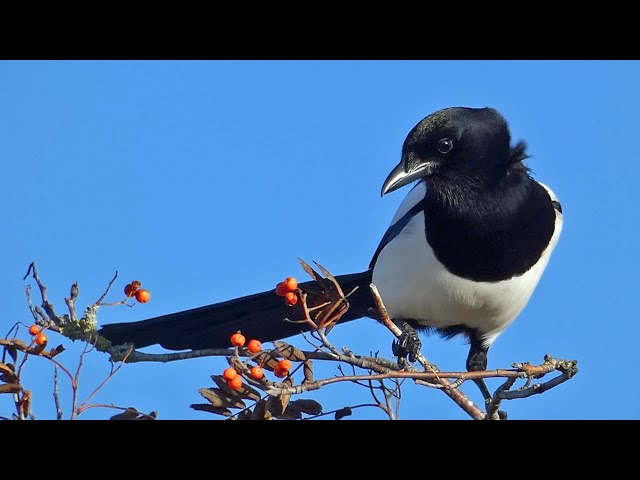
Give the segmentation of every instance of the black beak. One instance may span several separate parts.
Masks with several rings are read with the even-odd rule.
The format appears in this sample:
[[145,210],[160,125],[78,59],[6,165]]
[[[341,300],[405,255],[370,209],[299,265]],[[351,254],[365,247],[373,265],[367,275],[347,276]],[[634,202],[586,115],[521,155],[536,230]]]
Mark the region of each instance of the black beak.
[[386,179],[382,187],[381,196],[396,190],[414,181],[429,175],[435,170],[436,162],[425,162],[417,165],[408,172],[405,161],[403,160],[393,169]]

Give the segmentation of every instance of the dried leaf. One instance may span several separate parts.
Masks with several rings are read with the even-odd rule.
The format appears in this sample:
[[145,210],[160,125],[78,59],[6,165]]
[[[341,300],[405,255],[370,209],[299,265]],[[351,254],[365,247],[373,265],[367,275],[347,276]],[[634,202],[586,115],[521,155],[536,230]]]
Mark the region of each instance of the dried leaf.
[[239,374],[243,372],[245,368],[245,366],[242,361],[241,361],[236,357],[227,357],[230,366],[232,366]]
[[14,369],[8,366],[8,365],[1,362],[0,363],[0,373],[6,373],[12,375],[13,375],[14,371]]
[[257,401],[261,399],[260,393],[255,389],[251,387],[247,384],[243,383],[241,389],[237,390],[239,396],[243,398],[252,400]]
[[220,375],[212,375],[211,378],[222,391],[228,396],[232,398],[239,397],[238,391],[231,389],[228,385],[226,380]]
[[309,265],[303,260],[299,258],[298,260],[302,267],[309,276],[319,284],[323,291],[329,291],[329,286],[324,278]]
[[279,361],[271,352],[263,351],[254,357],[254,361],[264,369],[270,371],[274,370]]
[[246,406],[244,402],[238,397],[231,397],[225,394],[221,389],[215,388],[202,388],[197,391],[215,407],[228,408],[245,408]]
[[313,364],[312,360],[307,360],[303,363],[303,367],[304,381],[301,383],[309,383],[314,381],[313,370]]
[[336,411],[335,416],[335,420],[339,420],[345,417],[352,415],[352,409],[348,406]]
[[280,416],[284,413],[285,409],[279,396],[269,396],[266,403],[265,410],[266,414],[272,417],[276,417]]
[[286,342],[282,341],[274,341],[275,349],[280,355],[289,360],[294,361],[302,361],[306,360],[306,357],[302,351]]
[[30,353],[35,354],[40,354],[45,350],[46,346],[46,344],[42,344],[44,345],[37,345],[33,347],[30,351]]
[[7,346],[5,348],[7,352],[12,359],[14,363],[17,362],[17,349],[13,346]]
[[199,411],[203,411],[215,414],[223,415],[228,417],[232,415],[231,411],[225,408],[215,407],[209,404],[193,404],[189,406],[195,410]]
[[20,348],[25,349],[27,348],[27,344],[23,341],[17,338],[13,338],[11,341],[12,344]]
[[49,358],[52,358],[61,353],[65,351],[65,349],[63,345],[59,345],[53,349],[46,353],[48,353]]
[[122,412],[111,417],[110,416],[110,420],[133,420],[137,418],[139,414],[139,413],[135,408],[131,407],[128,408]]
[[267,402],[263,399],[256,403],[254,410],[251,416],[251,420],[262,420],[271,419],[271,414],[267,411],[266,406]]
[[15,376],[12,372],[11,374],[7,373],[4,373],[0,375],[0,381],[4,382],[5,383],[19,383],[17,376]]
[[294,408],[299,410],[303,413],[311,415],[317,415],[322,413],[323,409],[322,405],[318,402],[314,400],[310,399],[299,399],[294,401],[289,404],[288,409]]
[[302,418],[302,414],[300,410],[290,408],[290,406],[281,414],[276,416],[276,418],[280,419],[289,420],[301,420]]
[[248,409],[244,409],[246,410],[242,410],[237,416],[236,419],[239,420],[250,420],[252,416],[252,411]]
[[0,385],[0,394],[7,393],[16,393],[21,392],[22,388],[19,384],[15,383],[7,383],[9,384],[4,384]]
[[22,411],[25,416],[29,416],[31,413],[31,404],[32,396],[30,391],[28,390],[24,390],[22,399],[21,404]]

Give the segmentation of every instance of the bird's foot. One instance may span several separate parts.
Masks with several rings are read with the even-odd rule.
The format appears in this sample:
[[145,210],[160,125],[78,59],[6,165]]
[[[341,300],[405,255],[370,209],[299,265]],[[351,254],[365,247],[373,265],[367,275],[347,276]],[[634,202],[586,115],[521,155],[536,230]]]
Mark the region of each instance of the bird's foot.
[[407,364],[407,359],[409,363],[415,362],[422,346],[420,339],[415,329],[405,322],[403,325],[403,332],[399,338],[392,343],[392,354],[397,357],[399,367],[404,368]]

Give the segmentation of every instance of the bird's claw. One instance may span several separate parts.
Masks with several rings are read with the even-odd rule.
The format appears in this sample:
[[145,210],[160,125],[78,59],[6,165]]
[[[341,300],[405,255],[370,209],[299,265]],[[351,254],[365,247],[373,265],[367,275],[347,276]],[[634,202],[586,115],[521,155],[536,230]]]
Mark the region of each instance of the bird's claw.
[[416,330],[408,324],[404,324],[402,333],[400,337],[392,343],[392,354],[397,357],[399,367],[404,368],[407,364],[407,362],[412,363],[416,361],[422,345]]

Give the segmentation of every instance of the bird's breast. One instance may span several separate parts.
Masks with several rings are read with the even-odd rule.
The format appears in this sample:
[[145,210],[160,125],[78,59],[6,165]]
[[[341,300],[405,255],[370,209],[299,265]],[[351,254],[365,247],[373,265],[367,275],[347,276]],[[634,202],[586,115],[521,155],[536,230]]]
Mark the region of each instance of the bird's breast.
[[478,330],[482,335],[486,344],[490,344],[515,318],[526,304],[539,280],[557,240],[559,228],[537,263],[524,274],[500,281],[492,282],[475,281],[452,274],[435,256],[426,236],[424,212],[420,211],[411,219],[397,236],[380,251],[373,270],[373,282],[378,288],[391,317],[416,320],[420,325],[442,328],[459,325]]

